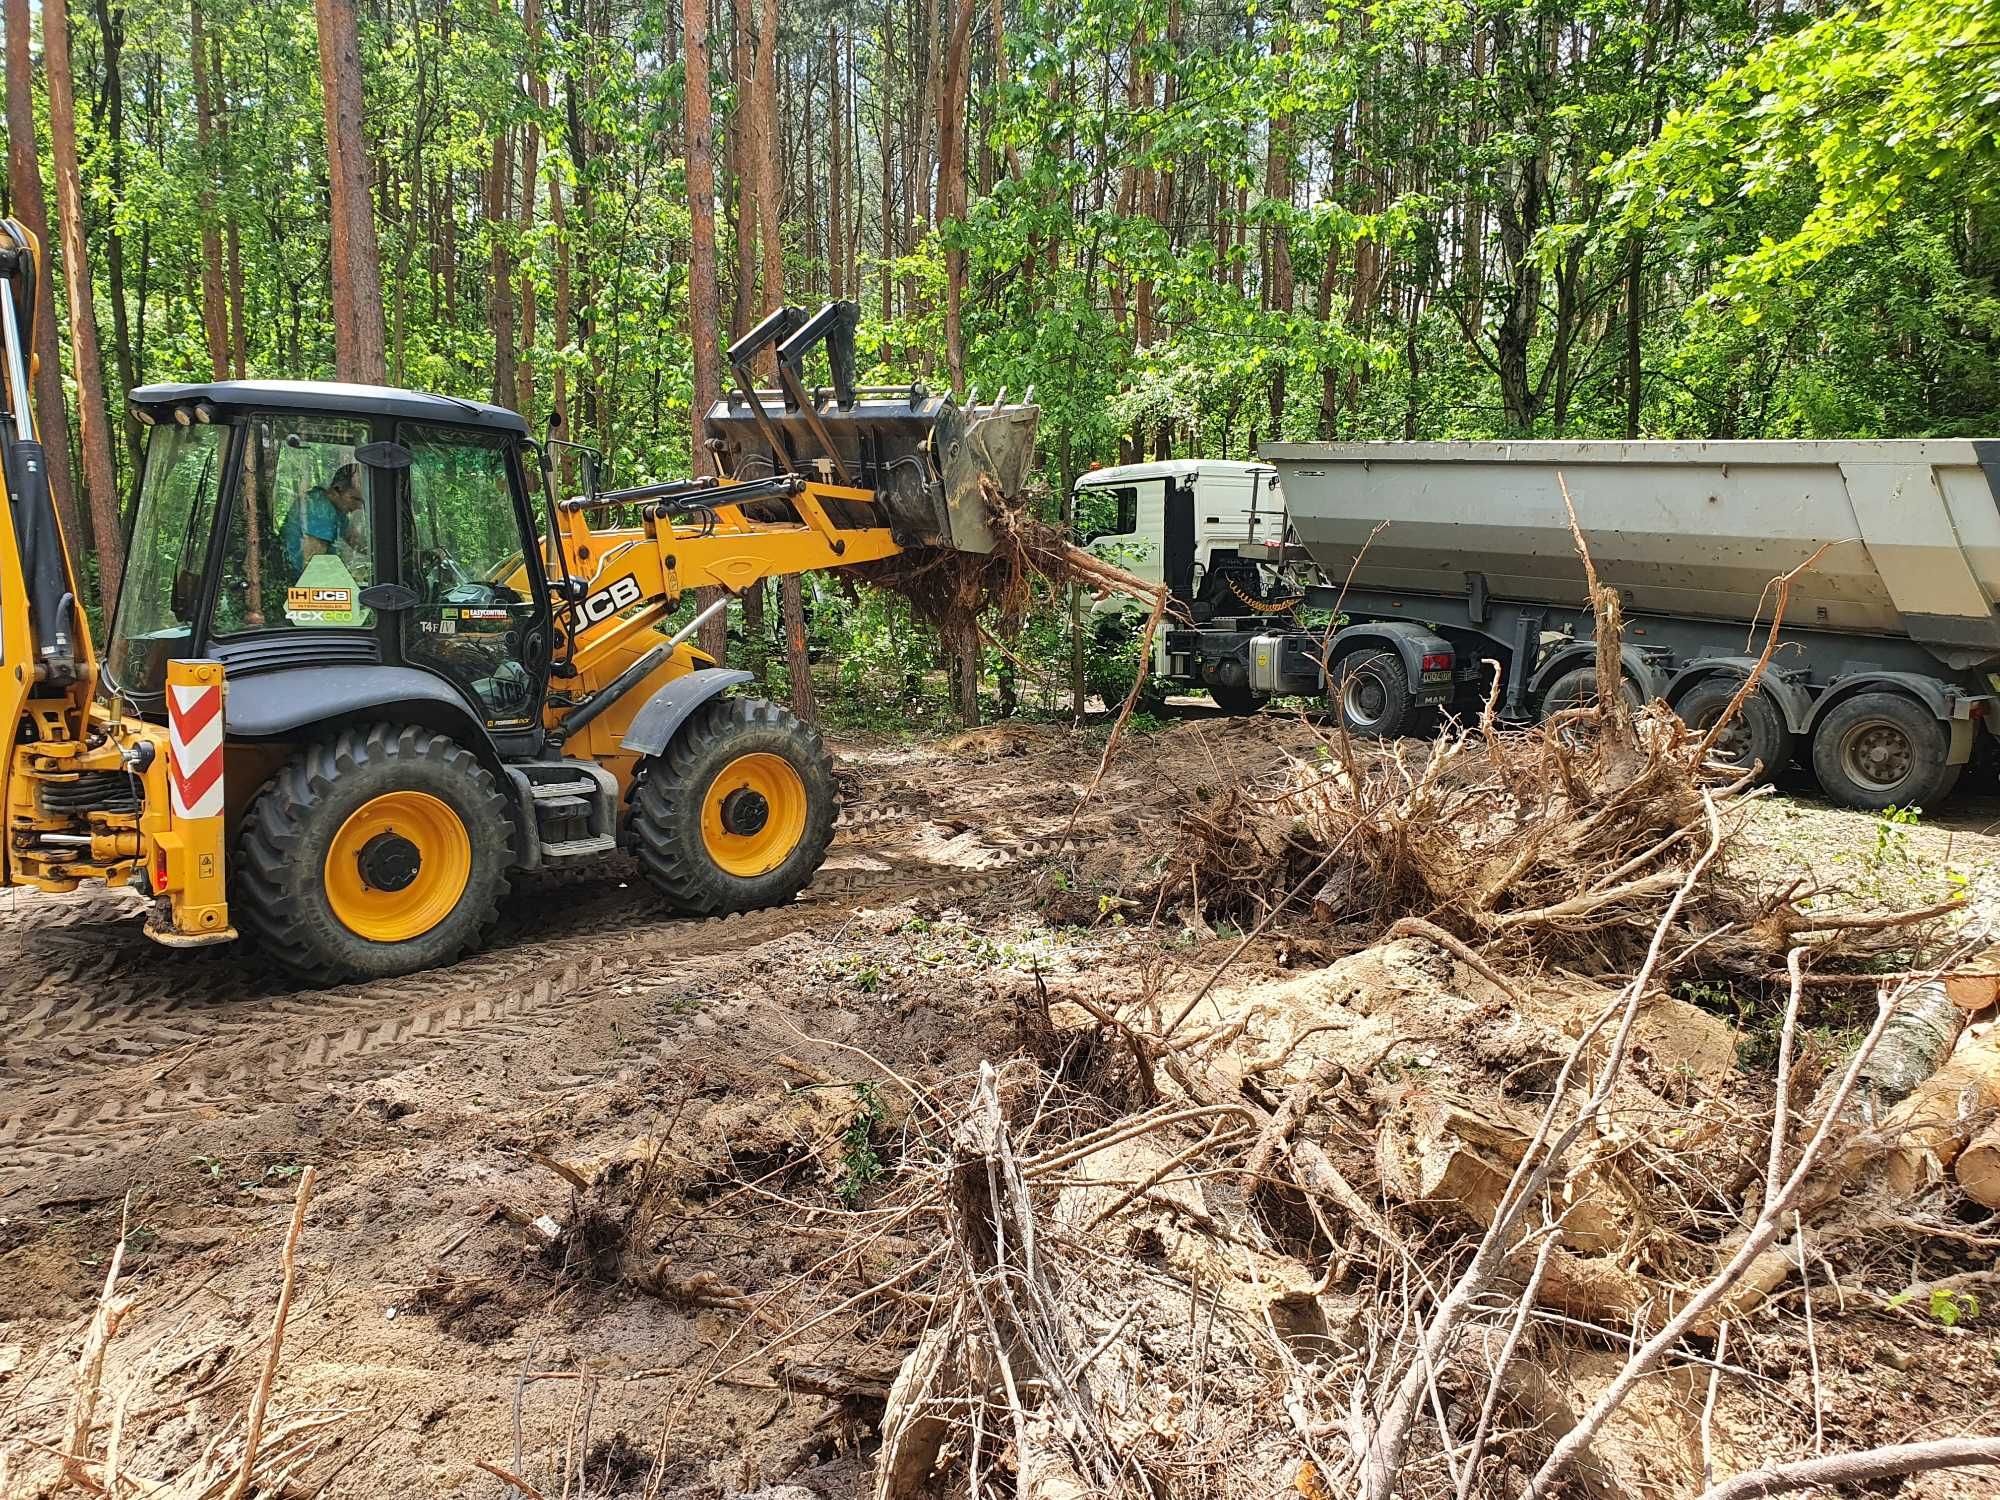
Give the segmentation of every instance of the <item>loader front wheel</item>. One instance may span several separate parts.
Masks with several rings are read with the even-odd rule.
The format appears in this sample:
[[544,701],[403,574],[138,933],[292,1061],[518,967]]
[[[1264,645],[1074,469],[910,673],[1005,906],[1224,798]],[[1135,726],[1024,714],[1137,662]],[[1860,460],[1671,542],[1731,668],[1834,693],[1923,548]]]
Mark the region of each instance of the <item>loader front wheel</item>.
[[839,804],[831,761],[816,731],[776,704],[757,699],[714,699],[695,712],[662,754],[644,763],[632,799],[630,836],[642,873],[673,909],[687,915],[710,916],[784,904],[807,885],[825,858]]
[[509,814],[492,778],[470,751],[448,738],[417,727],[376,724],[342,732],[305,748],[260,790],[245,817],[232,869],[232,909],[266,956],[308,983],[325,984],[389,977],[452,962],[477,943],[494,922],[512,856]]

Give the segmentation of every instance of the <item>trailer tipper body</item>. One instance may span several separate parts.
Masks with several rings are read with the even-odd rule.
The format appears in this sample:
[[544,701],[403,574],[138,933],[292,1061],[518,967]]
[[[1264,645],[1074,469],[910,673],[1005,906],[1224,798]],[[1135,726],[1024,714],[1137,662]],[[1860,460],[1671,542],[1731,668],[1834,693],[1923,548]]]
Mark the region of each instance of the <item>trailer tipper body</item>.
[[[1626,691],[1635,700],[1662,698],[1694,723],[1715,720],[1760,652],[1771,609],[1770,581],[1826,548],[1793,587],[1772,668],[1727,738],[1732,757],[1773,771],[1796,759],[1811,767],[1829,794],[1856,807],[1935,804],[1983,745],[2000,680],[2000,440],[1894,441],[1355,443],[1268,444],[1260,451],[1276,475],[1240,546],[1210,549],[1197,575],[1174,584],[1196,608],[1193,628],[1168,632],[1162,666],[1230,703],[1253,707],[1275,694],[1326,693],[1352,729],[1388,735],[1422,728],[1437,710],[1473,711],[1500,665],[1502,714],[1518,723],[1588,700],[1593,625],[1563,495],[1565,485],[1602,581],[1621,593]],[[1343,624],[1331,637],[1298,627],[1296,611],[1338,601]],[[1163,559],[1185,553],[1164,538]]]

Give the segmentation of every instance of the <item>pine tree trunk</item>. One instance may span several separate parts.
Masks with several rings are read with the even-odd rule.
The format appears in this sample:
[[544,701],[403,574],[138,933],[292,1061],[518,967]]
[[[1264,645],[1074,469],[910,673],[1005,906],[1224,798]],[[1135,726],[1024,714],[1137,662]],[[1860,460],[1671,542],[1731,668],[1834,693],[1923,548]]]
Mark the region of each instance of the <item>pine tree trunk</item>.
[[979,678],[981,659],[980,638],[976,621],[966,617],[952,632],[946,644],[951,658],[951,675],[955,712],[961,725],[968,728],[976,727],[980,721]]
[[731,54],[734,106],[728,125],[729,154],[736,181],[735,287],[731,327],[732,338],[741,336],[755,321],[761,306],[757,286],[757,246],[760,223],[758,200],[760,172],[757,163],[757,109],[754,99],[755,0],[733,0]]
[[213,106],[209,67],[209,50],[204,30],[201,0],[191,0],[189,10],[191,63],[196,105],[196,134],[200,176],[201,260],[202,315],[212,378],[219,381],[228,377],[229,353],[228,318],[223,273],[223,256],[215,188]]
[[[779,0],[763,0],[763,18],[755,56],[755,85],[753,95],[758,212],[761,249],[761,309],[766,314],[784,305],[786,281],[780,218],[784,194],[778,130],[778,93],[776,75],[776,54],[779,43]],[[759,363],[775,377],[775,350]]]
[[92,532],[98,552],[102,603],[107,614],[115,599],[122,571],[122,532],[94,304],[84,227],[66,0],[43,0],[44,48],[51,136],[57,181],[58,208],[78,404],[79,433]]
[[67,411],[64,398],[53,292],[54,277],[48,273],[53,254],[38,156],[32,91],[31,26],[28,0],[5,0],[6,94],[9,187],[12,215],[43,245],[44,272],[37,280],[33,355],[39,363],[33,380],[39,435],[45,447],[48,479],[65,533],[73,547],[83,548],[86,538],[71,461]]
[[[519,266],[520,345],[516,379],[518,410],[531,421],[535,419],[534,372],[537,329],[537,297],[532,264],[524,257]],[[523,125],[522,159],[520,171],[519,224],[524,247],[534,226],[535,206],[538,193],[540,130],[532,118]],[[528,67],[531,97],[539,108],[548,107],[548,89],[543,72],[543,33],[540,0],[524,0],[523,23],[528,42]]]
[[[715,214],[716,197],[714,165],[709,22],[706,0],[684,0],[682,46],[687,65],[684,104],[685,159],[690,216],[690,255],[688,267],[689,331],[693,355],[693,387],[690,414],[690,471],[698,476],[715,474],[714,454],[706,446],[705,416],[720,397],[720,315]],[[701,628],[701,648],[719,662],[725,657],[727,644],[727,610],[723,610]],[[706,608],[718,595],[706,588],[696,592],[697,609]]]
[[828,67],[828,143],[827,204],[828,210],[827,263],[829,297],[835,301],[847,296],[844,268],[845,229],[844,225],[845,181],[843,166],[843,136],[845,105],[840,89],[842,50],[838,27],[830,22],[827,33]]
[[[549,166],[548,197],[551,222],[555,230],[556,253],[555,302],[555,345],[560,350],[567,350],[572,338],[572,311],[571,250],[558,166],[552,159]],[[554,364],[551,381],[551,410],[562,414],[565,433],[571,420],[568,397],[566,364],[560,359]],[[570,448],[559,449],[558,468],[561,488],[566,496],[574,486],[573,458]]]
[[518,374],[516,362],[512,259],[506,239],[512,223],[513,185],[513,156],[511,128],[503,126],[495,134],[486,191],[489,249],[487,300],[489,324],[495,348],[493,389],[495,404],[511,410],[518,407]]
[[[124,40],[123,7],[115,18],[108,0],[94,0],[103,50],[105,127],[108,140],[108,177],[113,200],[123,202],[126,188],[122,59]],[[113,316],[114,353],[121,390],[128,391],[140,385],[127,302],[124,259],[124,237],[115,222],[106,226],[105,247],[107,281]],[[121,402],[129,473],[136,476],[143,459],[144,429],[127,403]],[[39,173],[33,189],[40,214]],[[63,454],[65,475],[69,455]]]
[[[968,106],[967,79],[975,0],[958,0],[946,53],[942,85],[943,122],[941,127],[938,165],[941,224],[962,219],[965,215],[967,190],[964,135]],[[945,252],[946,278],[946,307],[945,330],[948,374],[953,391],[965,391],[962,309],[965,274],[965,251],[949,245]]]
[[315,0],[329,169],[332,281],[337,378],[351,382],[381,384],[385,377],[385,336],[381,279],[364,132],[364,105],[355,0]]
[[785,575],[780,579],[779,588],[785,632],[787,668],[790,681],[790,700],[793,711],[800,719],[811,720],[816,716],[816,702],[809,661],[801,582],[797,575]]

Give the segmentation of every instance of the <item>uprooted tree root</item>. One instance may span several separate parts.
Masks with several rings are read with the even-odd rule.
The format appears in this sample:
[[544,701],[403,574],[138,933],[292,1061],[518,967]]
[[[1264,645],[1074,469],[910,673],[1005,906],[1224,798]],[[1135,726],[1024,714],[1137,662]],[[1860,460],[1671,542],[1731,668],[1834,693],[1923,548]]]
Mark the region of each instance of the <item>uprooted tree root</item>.
[[1016,634],[1032,605],[1036,579],[1052,588],[1081,587],[1102,598],[1116,592],[1152,605],[1162,589],[1076,546],[1062,528],[1036,518],[1025,499],[1009,502],[989,480],[982,480],[982,494],[996,543],[990,553],[972,553],[940,547],[912,547],[892,557],[848,570],[861,582],[904,598],[918,616],[950,639],[969,634],[980,618],[991,618],[1003,634]]
[[[1236,787],[1189,813],[1155,899],[1202,917],[1254,925],[1287,910],[1373,932],[1405,917],[1425,920],[1509,965],[1555,966],[1612,976],[1630,973],[1647,950],[1661,906],[1704,850],[1711,814],[1733,829],[1762,789],[1702,759],[1702,736],[1657,704],[1633,717],[1578,708],[1530,730],[1449,726],[1429,745],[1364,741],[1331,732],[1314,758],[1300,758],[1265,783]],[[1942,909],[1884,919],[1805,909],[1814,893],[1794,885],[1769,891],[1726,875],[1727,851],[1681,905],[1666,942],[1677,972],[1766,980],[1782,969],[1786,949],[1810,934],[1824,938],[1817,961],[1859,971],[1922,946],[1924,922]]]

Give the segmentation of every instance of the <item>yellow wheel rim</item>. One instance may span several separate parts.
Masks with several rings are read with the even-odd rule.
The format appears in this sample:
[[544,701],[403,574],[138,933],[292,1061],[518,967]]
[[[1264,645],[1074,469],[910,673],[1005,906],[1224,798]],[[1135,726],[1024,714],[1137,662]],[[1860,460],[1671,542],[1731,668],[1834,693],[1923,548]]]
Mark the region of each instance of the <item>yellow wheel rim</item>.
[[783,864],[802,841],[807,823],[808,799],[804,782],[790,762],[776,754],[760,752],[741,755],[724,766],[703,795],[702,832],[705,849],[718,866],[730,875],[746,878],[763,875]]
[[351,814],[335,834],[324,864],[325,887],[333,916],[356,935],[376,942],[399,942],[418,937],[434,928],[454,910],[470,879],[472,858],[470,838],[459,817],[446,802],[422,792],[396,791],[373,798]]

